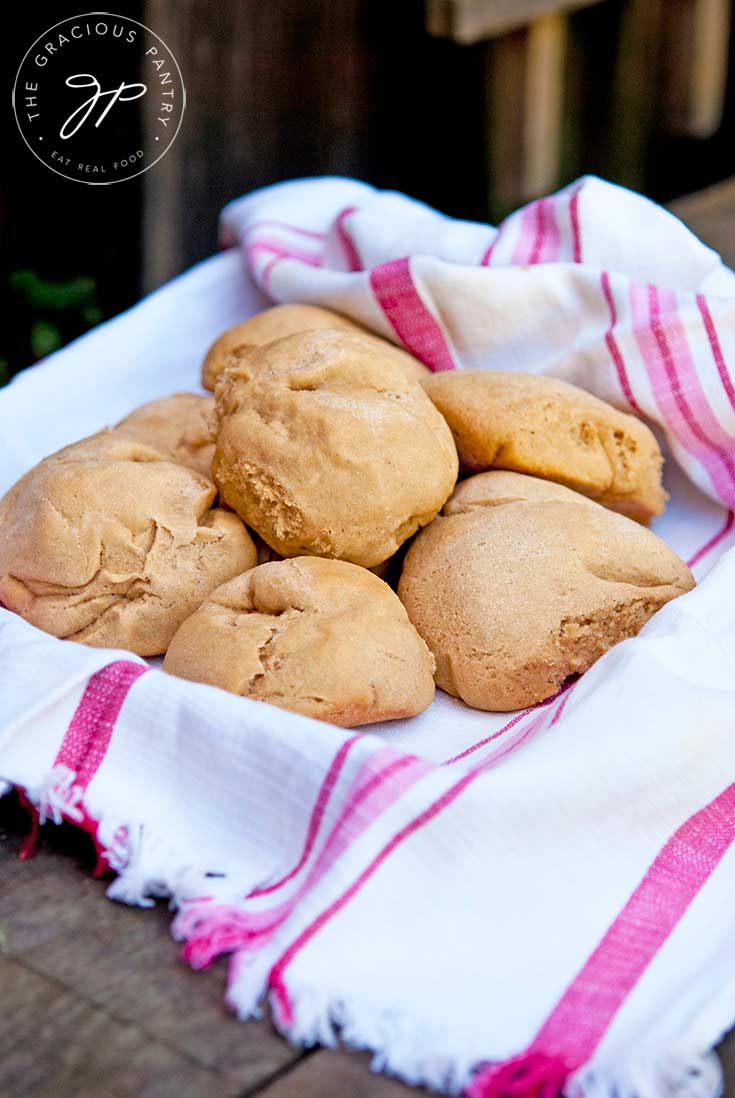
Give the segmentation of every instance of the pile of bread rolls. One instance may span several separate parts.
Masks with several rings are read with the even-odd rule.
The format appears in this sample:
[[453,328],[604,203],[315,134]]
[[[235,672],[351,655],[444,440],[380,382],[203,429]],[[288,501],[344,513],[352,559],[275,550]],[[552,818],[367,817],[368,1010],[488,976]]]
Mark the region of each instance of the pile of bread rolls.
[[547,377],[473,370],[432,375],[417,359],[334,312],[305,304],[270,308],[221,335],[203,360],[202,381],[215,397],[181,393],[144,405],[118,424],[49,456],[23,476],[0,502],[0,598],[5,606],[57,637],[154,656],[165,654],[164,671],[348,727],[416,715],[431,703],[436,685],[475,708],[502,711],[526,707],[552,696],[570,676],[584,672],[612,645],[636,634],[655,611],[695,583],[685,563],[644,525],[663,510],[662,455],[647,425],[571,385]]

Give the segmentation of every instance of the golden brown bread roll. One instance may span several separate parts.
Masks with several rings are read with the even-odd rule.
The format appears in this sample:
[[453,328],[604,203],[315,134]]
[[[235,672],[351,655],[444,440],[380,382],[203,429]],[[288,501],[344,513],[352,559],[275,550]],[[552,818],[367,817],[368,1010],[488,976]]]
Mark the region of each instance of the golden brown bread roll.
[[216,492],[212,482],[153,449],[112,429],[87,438],[48,457],[23,476],[0,501],[0,600],[28,621],[53,635],[103,647],[122,647],[145,657],[163,653],[180,623],[222,582],[256,565],[256,548],[238,516],[212,507]]
[[689,569],[668,546],[647,529],[562,486],[513,472],[493,471],[474,476],[461,483],[439,517],[416,538],[405,559],[398,592],[414,625],[436,657],[436,685],[478,709],[505,711],[532,705],[552,696],[568,676],[585,671],[614,644],[637,633],[660,607],[695,585]]
[[411,716],[427,708],[434,695],[433,660],[394,592],[371,572],[344,562],[303,556],[261,565],[219,587],[179,629],[172,641],[163,665],[167,672],[346,727]]
[[211,478],[211,464],[214,452],[214,443],[211,427],[214,404],[213,398],[190,393],[179,393],[144,404],[137,408],[118,424],[116,429],[166,454],[173,460]]
[[202,365],[202,383],[205,389],[214,390],[218,378],[225,368],[253,349],[296,332],[327,328],[361,336],[381,349],[414,380],[421,380],[430,374],[428,368],[412,355],[370,331],[359,323],[329,309],[307,304],[283,304],[266,309],[222,333],[209,349]]
[[313,555],[338,558],[369,567],[385,562],[418,528],[432,520],[450,494],[457,476],[457,456],[449,427],[420,387],[379,348],[342,332],[321,330],[298,333],[260,348],[227,370],[218,383],[216,394],[216,446],[212,472],[223,499],[275,550],[285,556]]
[[492,466],[541,477],[566,485],[606,506],[645,523],[663,511],[666,497],[661,481],[663,459],[655,436],[642,421],[617,409],[577,387],[547,376],[479,370],[459,370],[433,375],[426,379],[423,387],[451,426],[463,468],[473,473]]

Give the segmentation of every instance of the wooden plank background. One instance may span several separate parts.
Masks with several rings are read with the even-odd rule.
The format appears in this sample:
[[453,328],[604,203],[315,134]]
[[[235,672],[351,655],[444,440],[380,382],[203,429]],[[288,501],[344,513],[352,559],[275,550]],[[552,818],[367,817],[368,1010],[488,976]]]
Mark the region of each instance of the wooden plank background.
[[0,800],[0,983],[2,998],[0,1034],[0,1095],[10,1098],[253,1098],[400,1098],[419,1092],[370,1072],[367,1056],[326,1050],[295,1051],[280,1038],[267,1019],[240,1024],[224,1005],[226,961],[222,959],[205,972],[193,972],[178,959],[179,946],[169,935],[171,916],[162,903],[152,910],[115,904],[105,897],[106,882],[91,878],[95,857],[89,837],[68,825],[43,827],[38,851],[30,861],[17,857],[28,821],[13,795]]
[[188,89],[184,123],[174,144],[154,170],[144,174],[143,284],[147,290],[214,251],[218,212],[227,201],[262,186],[294,177],[322,174],[352,175],[379,186],[399,188],[458,216],[482,216],[486,207],[484,160],[482,74],[484,47],[465,47],[430,37],[424,30],[423,0],[271,0],[267,3],[226,1],[215,8],[206,0],[145,0],[145,20],[174,49]]
[[[735,109],[735,93],[727,91],[733,53],[727,49],[732,0],[488,0],[288,0],[211,5],[207,0],[145,0],[143,18],[175,50],[187,87],[187,111],[177,140],[154,170],[143,175],[143,288],[152,288],[215,250],[218,213],[226,202],[256,188],[293,177],[337,173],[402,190],[454,216],[496,221],[521,203],[590,171],[663,199],[704,184],[698,173],[712,180],[733,170],[732,142],[728,138]],[[458,30],[457,21],[466,18],[475,30]]]

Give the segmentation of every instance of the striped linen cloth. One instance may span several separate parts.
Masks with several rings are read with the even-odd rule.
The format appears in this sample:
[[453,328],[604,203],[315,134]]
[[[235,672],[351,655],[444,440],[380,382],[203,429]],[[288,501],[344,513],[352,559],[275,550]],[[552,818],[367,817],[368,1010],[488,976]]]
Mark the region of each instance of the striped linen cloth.
[[0,491],[46,453],[118,419],[143,401],[198,384],[199,363],[212,337],[271,300],[329,304],[406,347],[437,371],[468,366],[545,372],[571,380],[659,425],[671,455],[665,474],[672,501],[654,528],[690,561],[700,586],[662,609],[637,638],[616,646],[584,676],[538,707],[507,716],[472,711],[442,693],[421,717],[349,732],[169,676],[128,653],[90,649],[48,637],[0,610],[0,781],[19,790],[41,820],[70,820],[92,833],[102,869],[112,869],[111,898],[144,905],[155,895],[171,896],[184,959],[197,968],[229,953],[228,1002],[243,1019],[256,1015],[267,993],[276,1025],[295,1043],[345,1043],[374,1051],[374,1068],[470,1098],[605,1096],[708,1098],[722,1086],[713,1046],[735,1019],[735,552],[735,393],[735,276],[674,217],[632,193],[587,177],[558,194],[527,206],[496,228],[450,220],[420,204],[343,178],[300,181],[260,191],[227,207],[222,220],[224,251],[18,378],[0,394],[4,446]]

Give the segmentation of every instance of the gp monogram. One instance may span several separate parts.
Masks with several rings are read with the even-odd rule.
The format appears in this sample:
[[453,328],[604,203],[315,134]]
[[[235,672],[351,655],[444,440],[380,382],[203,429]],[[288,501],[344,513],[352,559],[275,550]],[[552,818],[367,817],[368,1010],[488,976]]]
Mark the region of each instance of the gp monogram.
[[104,185],[131,179],[152,167],[168,151],[180,128],[185,106],[185,88],[176,59],[163,40],[147,27],[127,17],[103,12],[92,12],[61,21],[41,35],[28,50],[17,72],[13,90],[13,109],[22,138],[36,157],[54,172],[69,179],[93,185]]

